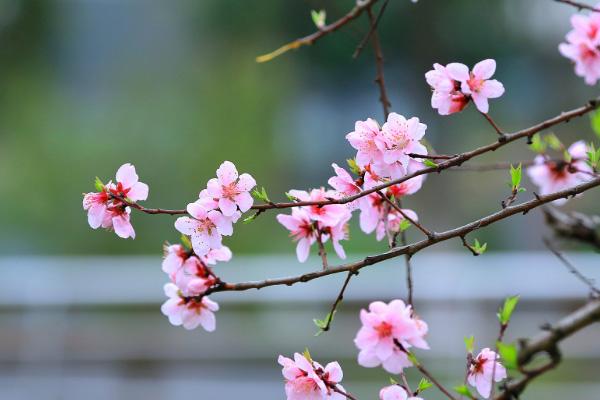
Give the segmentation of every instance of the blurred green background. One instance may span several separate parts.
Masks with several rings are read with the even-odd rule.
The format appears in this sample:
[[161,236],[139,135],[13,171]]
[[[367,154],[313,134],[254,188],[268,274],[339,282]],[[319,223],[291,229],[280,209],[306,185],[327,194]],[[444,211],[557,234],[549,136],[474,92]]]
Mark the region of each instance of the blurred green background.
[[[275,200],[283,199],[284,190],[323,186],[332,173],[330,162],[342,163],[355,153],[343,138],[357,120],[374,117],[381,121],[372,52],[368,48],[357,61],[350,56],[367,29],[364,18],[313,45],[284,55],[266,64],[257,64],[253,58],[314,30],[309,14],[311,9],[327,9],[329,22],[353,6],[350,0],[308,1],[215,1],[94,0],[35,1],[1,0],[0,5],[0,129],[0,252],[4,254],[158,254],[163,240],[177,240],[172,217],[134,214],[132,220],[138,234],[136,241],[118,239],[114,234],[89,229],[81,204],[81,192],[92,191],[94,176],[110,180],[121,163],[134,162],[142,181],[151,185],[147,205],[180,209],[193,200],[224,159],[234,161],[241,172],[250,172]],[[493,132],[472,106],[459,115],[440,117],[429,105],[430,93],[423,76],[433,63],[459,61],[472,65],[483,58],[496,58],[498,65],[496,77],[506,85],[506,95],[492,102],[491,114],[505,130],[517,130],[584,103],[598,92],[574,75],[569,61],[560,56],[556,48],[568,30],[571,8],[545,0],[468,1],[391,1],[380,27],[386,63],[386,78],[394,112],[418,117],[429,126],[426,137],[440,153],[460,152],[495,140]],[[505,192],[506,172],[478,174],[450,172],[430,177],[421,192],[404,202],[418,213],[425,224],[439,231],[497,210]],[[235,253],[293,252],[285,231],[268,213],[250,225],[237,225],[235,237],[225,240]],[[498,224],[479,235],[494,249],[527,249],[541,246],[536,236],[542,227],[539,215]],[[593,138],[586,117],[555,129],[566,144],[576,138]],[[480,160],[524,160],[532,157],[522,142]],[[354,228],[349,251],[378,251],[384,247]],[[589,210],[597,202],[591,193],[575,203],[579,210]],[[438,247],[457,247],[459,242]]]

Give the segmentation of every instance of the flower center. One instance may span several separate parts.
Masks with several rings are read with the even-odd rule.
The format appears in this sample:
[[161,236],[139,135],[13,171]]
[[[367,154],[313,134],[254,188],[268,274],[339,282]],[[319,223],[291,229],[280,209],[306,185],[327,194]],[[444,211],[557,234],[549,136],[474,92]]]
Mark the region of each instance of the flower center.
[[393,329],[392,325],[384,321],[385,322],[383,322],[374,328],[377,332],[380,338],[388,337],[392,335],[392,329]]
[[222,188],[223,197],[227,198],[232,199],[240,193],[235,182],[233,182],[228,185],[223,185]]

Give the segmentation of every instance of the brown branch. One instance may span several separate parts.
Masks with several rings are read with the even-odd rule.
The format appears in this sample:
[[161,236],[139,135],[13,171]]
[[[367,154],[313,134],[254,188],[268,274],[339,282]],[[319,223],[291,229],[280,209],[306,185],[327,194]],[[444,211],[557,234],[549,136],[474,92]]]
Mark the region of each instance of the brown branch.
[[290,286],[296,283],[310,281],[325,276],[342,272],[357,271],[365,267],[406,254],[411,256],[420,251],[433,245],[453,238],[462,237],[469,233],[519,213],[526,213],[540,206],[561,198],[569,198],[595,187],[600,186],[600,177],[571,188],[546,195],[541,195],[526,202],[511,206],[462,226],[442,232],[438,232],[434,238],[430,238],[404,246],[392,249],[384,253],[366,257],[362,260],[300,275],[292,277],[271,279],[238,283],[223,283],[208,290],[207,294],[215,292],[230,291],[243,291],[251,289],[258,289],[271,286],[284,285]]
[[[269,203],[254,205],[250,208],[256,210],[283,209],[296,207],[316,205],[317,206],[323,206],[331,204],[346,204],[373,193],[401,183],[418,176],[446,170],[455,167],[460,166],[467,161],[483,154],[494,151],[514,141],[524,138],[529,138],[541,131],[561,123],[568,122],[573,118],[582,116],[596,109],[600,104],[600,96],[597,99],[591,100],[584,106],[571,110],[527,128],[521,130],[504,136],[504,140],[500,140],[478,148],[457,155],[445,161],[438,164],[434,167],[430,167],[419,170],[405,176],[373,187],[351,196],[335,199],[331,199],[319,201],[304,201],[273,203]],[[182,214],[186,214],[186,210],[167,210],[146,208],[132,203],[124,202],[129,205],[138,210],[149,214],[169,214],[173,215]],[[466,166],[461,169],[465,170]]]
[[575,212],[567,213],[552,207],[543,208],[546,222],[548,225],[558,236],[569,239],[573,239],[588,243],[600,249],[600,216],[593,215],[589,216],[584,214]]
[[446,160],[451,159],[458,156],[459,155],[432,155],[422,154],[408,153],[407,155],[412,158],[424,159],[439,160]]
[[548,249],[556,256],[567,269],[573,275],[587,286],[596,296],[600,295],[600,291],[595,285],[593,280],[589,278],[584,275],[555,247],[551,241],[546,238],[542,238],[543,242]]
[[358,17],[367,9],[377,2],[377,0],[366,0],[357,5],[341,18],[330,24],[324,26],[317,31],[311,34],[288,43],[269,53],[257,57],[256,61],[260,63],[269,61],[290,50],[297,49],[305,45],[311,45],[323,37],[331,33],[336,31]]
[[575,1],[569,0],[554,0],[557,2],[573,6],[577,8],[579,10],[587,10],[595,12],[600,12],[600,9],[594,7],[586,4]]
[[[596,299],[589,302],[554,325],[550,327],[533,338],[522,342],[521,349],[518,355],[518,364],[524,373],[523,377],[515,381],[506,384],[502,392],[495,397],[495,400],[511,400],[518,397],[532,380],[538,376],[556,367],[561,359],[560,353],[558,349],[559,342],[579,331],[596,322],[600,322],[600,299]],[[545,365],[532,370],[525,370],[524,367],[534,359],[534,357],[541,353],[545,353],[551,356],[551,361]]]
[[371,37],[373,33],[377,28],[385,10],[390,0],[385,0],[382,6],[379,11],[374,24],[371,24],[370,28],[367,34],[361,41],[356,48],[352,56],[356,60]]
[[357,398],[351,394],[342,390],[337,387],[337,385],[328,385],[333,391],[340,394],[344,396],[348,399],[353,400],[358,400],[358,398]]
[[323,270],[324,269],[325,271],[328,267],[327,254],[322,240],[322,236],[321,232],[318,232],[317,237],[317,241],[319,252],[319,256],[321,257]]
[[385,84],[383,64],[384,63],[384,59],[379,38],[379,35],[377,31],[375,17],[372,10],[372,4],[367,7],[367,13],[370,21],[370,25],[373,30],[371,37],[372,46],[375,54],[376,68],[376,76],[375,81],[379,87],[380,95],[380,101],[382,105],[384,114],[384,118],[386,121],[390,112],[389,111],[391,104],[387,95]]
[[499,136],[501,141],[505,136],[505,135],[503,132],[490,116],[486,113],[480,112],[493,128]]
[[326,325],[320,330],[325,332],[329,330],[335,313],[339,305],[343,299],[344,294],[351,279],[353,275],[357,275],[357,272],[349,271],[340,291],[332,306],[330,311],[327,317]]

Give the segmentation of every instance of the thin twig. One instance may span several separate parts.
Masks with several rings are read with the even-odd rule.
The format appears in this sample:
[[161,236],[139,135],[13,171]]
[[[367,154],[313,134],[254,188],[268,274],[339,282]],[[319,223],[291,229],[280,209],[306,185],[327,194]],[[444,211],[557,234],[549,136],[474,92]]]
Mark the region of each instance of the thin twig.
[[569,271],[573,275],[582,282],[596,295],[600,295],[600,290],[595,285],[594,281],[583,274],[559,251],[548,238],[545,237],[541,239],[545,245],[562,263]]
[[376,24],[375,17],[372,10],[372,4],[367,7],[367,12],[372,30],[371,39],[372,44],[375,55],[376,67],[376,76],[375,81],[379,87],[380,95],[380,101],[383,107],[384,117],[386,120],[390,112],[389,109],[391,106],[387,93],[385,85],[384,72],[383,66],[384,60]]
[[352,56],[355,59],[357,59],[361,53],[364,47],[371,37],[373,33],[377,28],[385,10],[388,4],[389,0],[385,0],[382,6],[379,11],[374,24],[371,25],[369,30],[367,34],[361,41],[356,48]]
[[600,216],[594,215],[587,215],[582,213],[574,212],[567,213],[559,210],[553,207],[544,207],[543,211],[545,215],[545,220],[549,227],[559,236],[565,238],[579,241],[590,244],[600,249]]
[[322,240],[322,236],[320,231],[317,235],[317,241],[319,252],[320,257],[321,257],[323,269],[326,270],[328,267],[327,254],[325,250],[324,244]]
[[401,216],[415,226],[429,238],[435,237],[435,233],[432,232],[410,217],[397,205],[393,202],[384,194],[380,192],[376,193],[385,201],[396,211],[401,214]]
[[597,8],[586,4],[575,1],[569,0],[554,0],[557,2],[573,6],[580,10],[587,10],[595,12],[600,12],[600,9]]
[[504,132],[502,131],[490,116],[486,113],[481,112],[481,113],[484,117],[490,124],[494,129],[499,136],[501,141],[505,136]]
[[269,61],[290,50],[297,49],[306,45],[312,45],[318,40],[331,33],[339,29],[358,17],[368,8],[375,4],[377,0],[366,0],[358,4],[351,10],[341,18],[328,25],[323,26],[317,31],[311,34],[288,43],[267,54],[256,57],[256,61],[260,63]]
[[328,331],[329,329],[335,313],[339,305],[343,299],[344,294],[347,287],[353,275],[358,274],[353,271],[349,271],[340,291],[329,312],[325,326],[320,330],[324,331]]

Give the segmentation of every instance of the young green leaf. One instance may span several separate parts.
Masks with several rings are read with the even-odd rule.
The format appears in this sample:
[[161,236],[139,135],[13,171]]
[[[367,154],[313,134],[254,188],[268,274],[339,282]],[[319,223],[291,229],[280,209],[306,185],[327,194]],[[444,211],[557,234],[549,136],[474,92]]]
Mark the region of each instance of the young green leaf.
[[417,388],[417,392],[420,393],[428,389],[434,385],[431,382],[424,378],[421,378]]
[[403,219],[400,223],[399,228],[401,233],[405,231],[409,228],[410,228],[411,224],[408,220]]
[[517,369],[518,365],[517,356],[517,347],[513,344],[507,344],[500,342],[497,343],[499,353],[502,359],[503,363],[506,368],[513,369]]
[[99,178],[100,177],[96,177],[95,180],[94,184],[95,188],[98,192],[102,192],[103,191],[105,186]]
[[322,29],[325,25],[326,15],[326,11],[324,10],[317,11],[315,10],[311,10],[311,17],[313,22],[318,29]]
[[182,234],[180,238],[180,240],[182,244],[185,248],[189,250],[192,249],[192,244],[188,236]]
[[454,390],[459,394],[463,396],[467,396],[469,398],[473,399],[475,398],[469,389],[466,385],[461,385],[454,388]]
[[334,310],[332,315],[331,312],[326,315],[324,319],[313,319],[314,324],[319,328],[319,330],[315,335],[315,336],[319,336],[322,332],[323,333],[325,328],[327,327],[328,321],[330,319],[330,324],[333,321],[335,314],[337,310]]
[[310,352],[308,348],[305,348],[303,355],[308,361],[312,363],[313,361]]
[[502,308],[499,311],[498,316],[499,322],[503,325],[507,325],[509,322],[513,312],[519,300],[520,296],[516,295],[517,296],[510,296],[506,298]]
[[357,175],[360,175],[361,173],[361,169],[356,162],[356,160],[354,159],[346,159],[347,163],[351,171],[352,172]]
[[255,189],[252,191],[252,195],[255,199],[260,200],[264,202],[269,203],[270,201],[266,191],[264,187],[262,187],[260,191],[257,189]]
[[600,138],[600,110],[597,110],[590,115],[591,126],[596,135]]
[[256,213],[251,215],[250,215],[242,220],[243,225],[244,224],[247,224],[252,222],[256,219],[257,215]]
[[533,152],[541,154],[545,152],[546,150],[547,144],[542,140],[541,135],[534,135],[532,138],[532,143],[530,144],[530,148]]
[[428,167],[432,167],[434,168],[438,166],[435,162],[429,159],[424,159],[422,163]]
[[548,145],[551,148],[556,151],[561,151],[564,149],[564,145],[562,143],[554,133],[548,133],[544,138],[544,140]]
[[480,243],[478,239],[475,239],[473,245],[471,246],[474,251],[479,255],[484,254],[487,249],[487,242],[482,244]]
[[395,385],[399,384],[398,383],[393,377],[389,377],[390,384]]
[[514,167],[511,163],[510,169],[510,173],[512,189],[517,191],[519,187],[521,182],[522,176],[522,165],[520,162],[517,167]]
[[464,340],[465,346],[468,353],[473,353],[474,349],[474,340],[475,340],[473,335],[469,336],[471,337],[465,337]]
[[298,201],[296,200],[298,199],[290,194],[291,193],[285,192],[285,194],[288,199],[289,200],[293,202]]
[[411,352],[407,350],[406,349],[406,353],[408,358],[414,366],[416,366],[420,365],[420,363],[415,355]]

